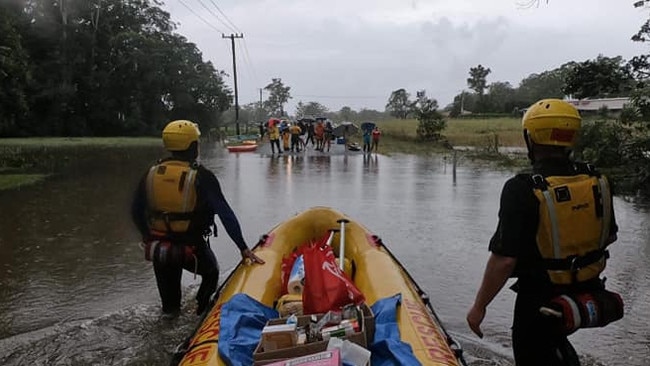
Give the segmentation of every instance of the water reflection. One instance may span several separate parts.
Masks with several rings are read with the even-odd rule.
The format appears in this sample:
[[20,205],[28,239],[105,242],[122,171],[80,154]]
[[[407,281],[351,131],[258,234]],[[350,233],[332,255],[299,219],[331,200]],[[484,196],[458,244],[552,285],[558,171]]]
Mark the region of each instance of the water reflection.
[[[192,329],[194,317],[188,312],[172,325],[158,322],[159,301],[150,264],[144,261],[137,245],[138,238],[126,211],[134,185],[160,151],[133,151],[96,153],[91,164],[76,167],[40,185],[18,191],[0,192],[0,350],[0,363],[9,365],[62,363],[65,356],[80,364],[164,364],[174,346]],[[239,216],[247,241],[252,244],[271,227],[305,208],[322,205],[338,208],[382,237],[431,297],[438,314],[449,330],[463,342],[474,365],[510,365],[509,339],[514,293],[505,290],[496,298],[484,323],[486,339],[476,340],[463,321],[480,280],[487,255],[487,242],[495,227],[501,185],[514,172],[496,171],[461,160],[454,183],[450,158],[439,157],[315,154],[291,155],[229,154],[225,149],[210,147],[202,150],[202,163],[216,173],[227,199]],[[585,365],[646,365],[650,355],[650,336],[647,325],[650,308],[650,215],[648,205],[614,199],[621,231],[619,242],[611,247],[612,256],[607,272],[609,286],[625,296],[626,318],[603,329],[581,331],[572,337],[580,354],[586,357]],[[239,252],[222,229],[219,237],[210,240],[224,274],[239,261]],[[198,282],[185,273],[185,301],[190,304]]]

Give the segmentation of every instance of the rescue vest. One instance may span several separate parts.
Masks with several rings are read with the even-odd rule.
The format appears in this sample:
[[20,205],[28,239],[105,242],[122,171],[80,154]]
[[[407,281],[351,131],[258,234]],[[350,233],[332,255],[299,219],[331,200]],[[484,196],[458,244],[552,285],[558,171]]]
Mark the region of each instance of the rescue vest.
[[197,204],[197,194],[195,185],[197,173],[197,164],[176,160],[167,160],[151,167],[148,173],[146,183],[149,211],[148,223],[150,230],[170,236],[187,233],[194,217]]
[[551,176],[531,175],[534,193],[539,202],[539,224],[536,238],[539,251],[544,261],[544,265],[553,284],[564,285],[585,281],[598,277],[605,267],[608,253],[605,249],[608,244],[612,216],[611,193],[607,179],[596,172],[591,166],[587,166],[587,173],[570,176]]

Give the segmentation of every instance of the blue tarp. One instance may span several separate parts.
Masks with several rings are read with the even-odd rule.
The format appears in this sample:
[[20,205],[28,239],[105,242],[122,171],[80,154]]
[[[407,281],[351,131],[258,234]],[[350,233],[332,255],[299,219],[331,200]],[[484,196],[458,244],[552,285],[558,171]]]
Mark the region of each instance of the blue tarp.
[[[218,349],[221,359],[228,365],[235,366],[248,366],[253,364],[253,354],[261,336],[261,331],[268,320],[279,317],[278,312],[245,294],[238,294],[222,305]],[[378,300],[371,307],[375,317],[375,335],[370,348],[372,366],[378,366],[421,365],[414,355],[410,345],[401,341],[397,320],[397,308],[401,303],[401,293],[390,297]]]
[[370,347],[371,355],[371,365],[376,366],[422,365],[414,355],[410,345],[400,340],[400,334],[397,322],[397,308],[401,303],[401,293],[390,297],[381,299],[375,302],[371,307],[375,317],[375,332],[374,339]]
[[260,339],[262,330],[268,320],[279,317],[279,313],[275,310],[262,304],[256,300],[245,294],[235,294],[228,302],[224,303],[221,310],[220,331],[218,350],[222,359],[227,365],[238,366],[248,366],[253,364],[253,353]]

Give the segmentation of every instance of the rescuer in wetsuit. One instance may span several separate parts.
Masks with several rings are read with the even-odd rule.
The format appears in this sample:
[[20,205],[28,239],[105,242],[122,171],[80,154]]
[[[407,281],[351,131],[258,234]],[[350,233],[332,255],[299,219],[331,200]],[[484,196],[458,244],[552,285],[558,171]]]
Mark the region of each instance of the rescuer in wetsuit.
[[[604,268],[607,255],[606,246],[615,241],[618,229],[613,212],[612,197],[607,179],[588,165],[571,161],[568,149],[574,146],[581,124],[581,119],[576,109],[564,100],[548,99],[533,104],[523,117],[523,131],[533,169],[532,174],[520,174],[506,181],[501,194],[498,226],[489,244],[490,256],[488,260],[482,282],[474,303],[467,315],[467,321],[473,332],[482,337],[480,326],[485,316],[486,308],[506,283],[509,277],[518,277],[512,289],[517,292],[512,330],[513,350],[516,366],[549,366],[561,364],[556,354],[566,340],[566,334],[558,334],[553,321],[539,311],[555,296],[572,292],[602,289],[605,283],[598,277]],[[565,258],[553,257],[554,249],[565,254]]]
[[216,226],[213,215],[218,215],[228,234],[240,250],[243,258],[248,258],[253,263],[265,263],[249,249],[243,237],[238,219],[223,195],[218,180],[212,172],[196,162],[199,152],[198,146],[200,133],[197,125],[191,121],[179,120],[168,123],[162,134],[164,148],[171,152],[171,157],[159,161],[143,176],[136,190],[132,205],[132,218],[143,238],[145,258],[152,261],[162,305],[163,318],[173,318],[179,314],[181,305],[181,278],[183,268],[203,277],[196,297],[197,305],[196,313],[201,314],[207,309],[210,297],[217,287],[219,274],[217,260],[209,245],[208,236],[212,233],[216,235]]

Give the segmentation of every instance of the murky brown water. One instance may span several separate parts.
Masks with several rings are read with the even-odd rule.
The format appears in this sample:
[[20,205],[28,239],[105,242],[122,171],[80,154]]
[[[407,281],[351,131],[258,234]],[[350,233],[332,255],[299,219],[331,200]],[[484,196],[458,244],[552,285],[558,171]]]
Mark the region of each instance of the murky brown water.
[[[166,364],[176,344],[191,332],[194,325],[191,302],[198,284],[188,273],[184,278],[187,312],[172,323],[159,322],[159,301],[151,266],[145,261],[137,245],[138,238],[127,211],[133,188],[148,164],[156,158],[158,151],[131,148],[92,152],[93,157],[38,185],[20,190],[0,192],[0,365],[121,365]],[[474,297],[488,255],[487,242],[495,226],[498,200],[502,184],[513,172],[497,171],[463,161],[454,184],[451,169],[441,157],[432,158],[347,155],[285,156],[272,158],[258,153],[229,154],[222,148],[203,148],[203,163],[216,172],[226,195],[240,219],[246,238],[251,245],[271,227],[305,208],[324,204],[339,209],[381,236],[427,292],[448,330],[462,342],[471,365],[511,365],[509,330],[515,294],[504,290],[490,307],[484,325],[485,337],[482,341],[472,335],[464,322],[465,314]],[[625,296],[626,318],[603,329],[581,330],[570,338],[587,365],[621,365],[644,366],[650,364],[650,208],[617,198],[615,204],[621,232],[606,272],[609,286]],[[222,229],[220,237],[211,241],[224,273],[237,263],[238,251]]]

